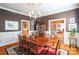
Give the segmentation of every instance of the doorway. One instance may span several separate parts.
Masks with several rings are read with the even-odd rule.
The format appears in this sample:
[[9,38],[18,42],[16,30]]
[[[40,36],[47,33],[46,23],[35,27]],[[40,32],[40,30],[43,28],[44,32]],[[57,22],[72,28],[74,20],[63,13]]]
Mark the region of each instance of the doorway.
[[62,18],[60,19],[49,20],[49,34],[53,36],[54,39],[57,39],[62,41],[63,44],[66,37],[66,21],[65,20],[67,19],[63,18]]
[[21,20],[21,35],[24,36],[29,37],[30,29],[30,21],[25,20]]

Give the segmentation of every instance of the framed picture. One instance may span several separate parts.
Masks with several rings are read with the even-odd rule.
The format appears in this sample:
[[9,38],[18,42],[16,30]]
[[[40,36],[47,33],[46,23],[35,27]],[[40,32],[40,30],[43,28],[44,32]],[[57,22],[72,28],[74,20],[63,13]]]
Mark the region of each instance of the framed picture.
[[29,26],[28,22],[24,21],[22,21],[22,26],[23,30],[27,30],[28,28],[28,24]]
[[30,28],[30,22],[26,20],[21,20],[21,30],[29,30]]
[[71,24],[69,24],[69,31],[72,31],[74,28],[76,32],[77,30],[77,24],[75,23]]
[[75,18],[70,18],[70,23],[75,23]]
[[18,23],[19,25],[18,21],[12,21],[6,20],[5,23],[5,30],[18,30]]

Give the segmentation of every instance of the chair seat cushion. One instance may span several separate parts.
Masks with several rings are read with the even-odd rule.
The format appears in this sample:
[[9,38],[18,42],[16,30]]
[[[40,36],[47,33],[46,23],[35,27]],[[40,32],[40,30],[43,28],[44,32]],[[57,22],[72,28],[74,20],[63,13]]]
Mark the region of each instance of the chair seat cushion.
[[48,51],[47,50],[47,48],[45,49],[49,55],[50,54],[56,54],[56,49],[54,48],[49,48]]
[[42,47],[36,47],[38,48],[34,47],[30,49],[33,53],[37,54],[41,54],[41,52],[45,49]]
[[23,43],[23,47],[27,49],[27,48],[31,48],[30,47],[24,44]]
[[19,42],[19,46],[22,46],[22,44],[23,43]]

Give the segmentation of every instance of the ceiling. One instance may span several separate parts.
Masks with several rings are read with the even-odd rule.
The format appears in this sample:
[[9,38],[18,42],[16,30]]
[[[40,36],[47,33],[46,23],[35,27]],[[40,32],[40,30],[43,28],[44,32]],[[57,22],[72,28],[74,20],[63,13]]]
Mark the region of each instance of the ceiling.
[[[34,17],[36,16],[37,17],[47,16],[48,15],[57,13],[69,10],[73,9],[78,8],[79,4],[77,3],[58,3],[60,4],[56,3],[0,3],[0,9],[4,9],[10,11],[21,14]],[[32,14],[32,15],[31,16],[31,14]]]

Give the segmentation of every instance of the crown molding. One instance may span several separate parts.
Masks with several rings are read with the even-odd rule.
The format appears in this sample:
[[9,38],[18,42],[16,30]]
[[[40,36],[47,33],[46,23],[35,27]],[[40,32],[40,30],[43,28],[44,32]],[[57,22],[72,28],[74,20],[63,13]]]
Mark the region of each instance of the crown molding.
[[19,14],[24,15],[29,17],[30,16],[26,14],[18,11],[7,8],[6,7],[0,6],[0,9],[6,10],[11,12]]
[[[0,6],[0,9],[3,9],[9,11],[16,13],[30,17],[29,16],[29,14],[27,14],[14,10],[11,9],[6,7]],[[41,16],[42,17],[46,16],[57,13],[63,12],[74,9],[79,8],[79,6],[75,6],[77,7],[73,7],[65,10],[58,11],[51,13]],[[31,16],[31,17],[35,18],[32,16]],[[39,18],[41,17],[36,17]]]

